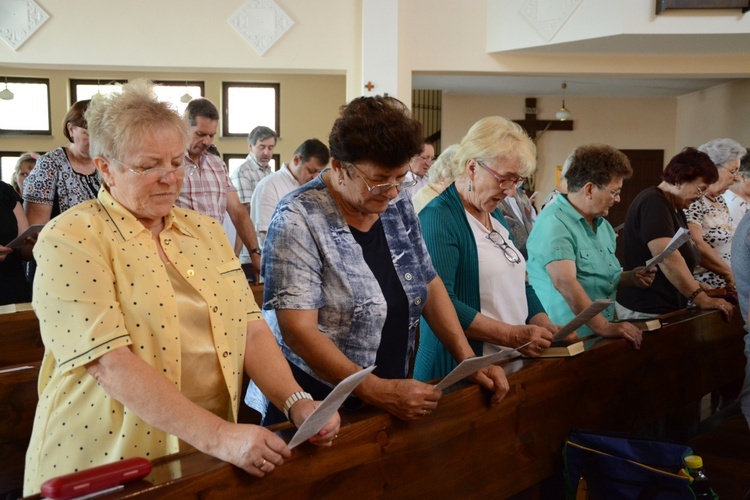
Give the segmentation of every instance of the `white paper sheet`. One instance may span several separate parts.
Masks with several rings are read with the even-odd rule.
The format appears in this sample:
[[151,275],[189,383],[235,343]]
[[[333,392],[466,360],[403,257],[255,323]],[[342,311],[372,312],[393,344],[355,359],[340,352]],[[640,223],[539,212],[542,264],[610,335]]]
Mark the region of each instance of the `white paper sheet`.
[[303,423],[298,429],[288,445],[289,449],[293,448],[317,434],[330,419],[349,395],[364,379],[369,374],[375,369],[374,365],[351,375],[340,382],[324,400]]
[[646,262],[646,270],[650,270],[654,268],[665,259],[691,238],[690,233],[687,229],[681,227],[678,230],[665,248],[661,253]]
[[500,361],[504,359],[508,359],[514,355],[519,354],[518,350],[532,343],[529,342],[515,349],[511,348],[505,348],[499,352],[484,356],[468,358],[460,363],[434,387],[437,389],[442,390],[473,374],[477,371],[485,367]]
[[568,335],[587,322],[602,311],[611,305],[613,301],[605,299],[597,299],[558,331],[554,336],[552,341],[558,341],[563,339]]

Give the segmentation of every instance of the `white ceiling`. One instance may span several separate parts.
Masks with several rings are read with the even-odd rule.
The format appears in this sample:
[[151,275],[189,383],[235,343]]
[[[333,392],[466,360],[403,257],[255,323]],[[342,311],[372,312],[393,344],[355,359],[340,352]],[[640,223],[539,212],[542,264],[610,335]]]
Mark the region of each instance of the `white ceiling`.
[[565,82],[569,85],[564,93],[568,96],[611,97],[631,97],[635,98],[658,97],[678,97],[728,82],[733,79],[705,78],[648,78],[614,77],[553,77],[458,74],[415,74],[412,79],[413,89],[426,89],[441,90],[447,93],[491,95],[521,95],[531,97],[546,95],[562,95],[561,84]]

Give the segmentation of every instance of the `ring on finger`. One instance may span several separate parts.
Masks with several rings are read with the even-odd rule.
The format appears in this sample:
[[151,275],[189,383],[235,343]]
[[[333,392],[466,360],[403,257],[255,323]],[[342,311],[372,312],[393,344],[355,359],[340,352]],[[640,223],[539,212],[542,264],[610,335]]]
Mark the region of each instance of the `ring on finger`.
[[266,459],[263,459],[263,462],[259,465],[256,467],[262,471],[264,471],[264,466],[266,465],[267,461]]

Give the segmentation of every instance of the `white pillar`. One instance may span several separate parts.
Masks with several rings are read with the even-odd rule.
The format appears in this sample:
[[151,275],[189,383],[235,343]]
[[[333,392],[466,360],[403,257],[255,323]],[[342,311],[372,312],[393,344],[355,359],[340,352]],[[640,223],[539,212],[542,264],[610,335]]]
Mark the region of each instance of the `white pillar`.
[[[370,96],[387,94],[397,98],[398,84],[398,0],[362,0],[362,84],[361,95]],[[369,82],[374,86],[370,89],[366,88]]]

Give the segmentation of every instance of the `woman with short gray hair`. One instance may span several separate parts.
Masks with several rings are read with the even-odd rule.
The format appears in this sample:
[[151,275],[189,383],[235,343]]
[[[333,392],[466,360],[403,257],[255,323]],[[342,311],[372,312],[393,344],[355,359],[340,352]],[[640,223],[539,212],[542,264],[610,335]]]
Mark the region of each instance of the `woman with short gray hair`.
[[695,201],[685,211],[689,229],[701,252],[700,266],[695,269],[695,278],[701,283],[713,288],[727,288],[734,291],[734,278],[730,267],[731,245],[734,228],[728,207],[722,195],[731,185],[739,180],[739,166],[741,158],[747,154],[746,149],[732,139],[724,138],[709,141],[697,149],[707,154],[718,169],[719,177],[717,181],[709,185],[704,195]]
[[730,187],[729,190],[722,195],[729,209],[732,220],[733,228],[736,230],[745,213],[750,209],[750,155],[746,155],[740,162],[739,175],[741,179]]

